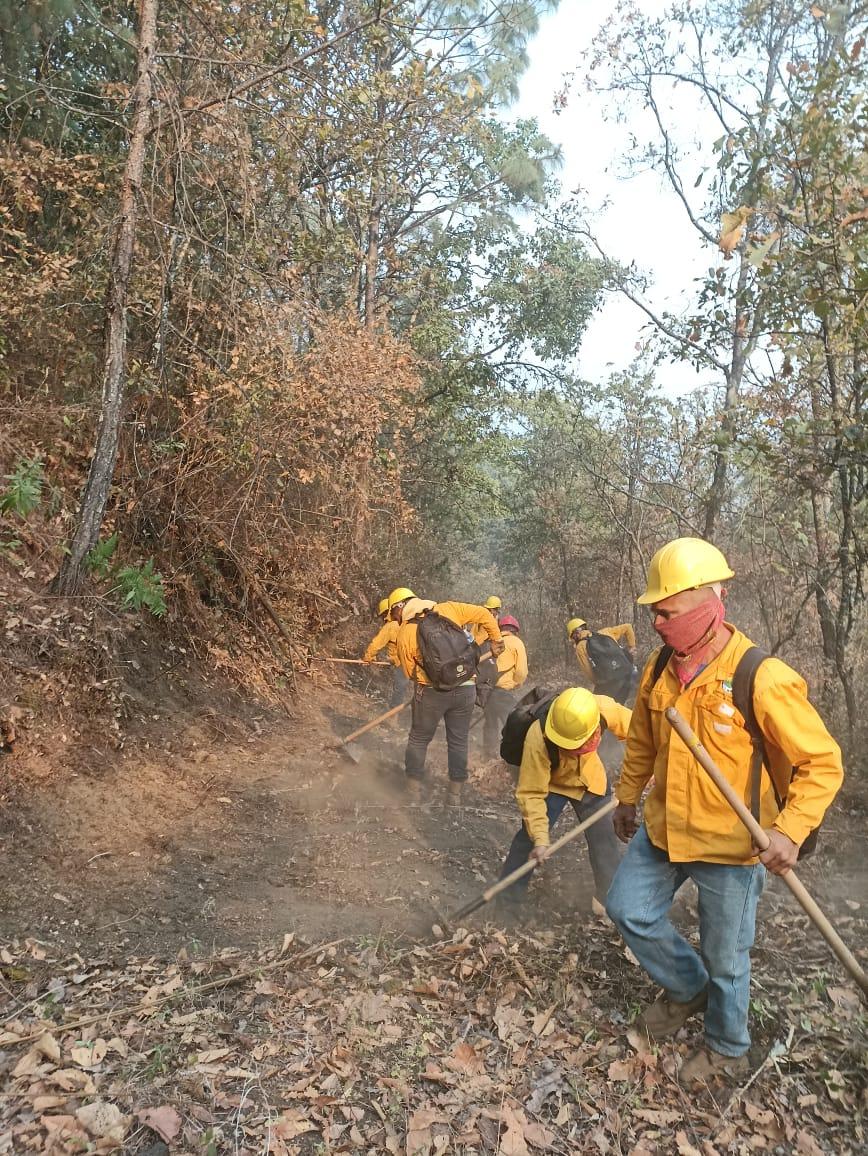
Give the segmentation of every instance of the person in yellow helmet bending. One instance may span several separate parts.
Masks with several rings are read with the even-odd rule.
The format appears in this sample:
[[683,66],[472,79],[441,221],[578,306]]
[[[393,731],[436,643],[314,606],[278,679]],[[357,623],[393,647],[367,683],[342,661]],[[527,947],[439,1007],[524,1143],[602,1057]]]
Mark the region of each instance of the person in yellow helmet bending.
[[393,664],[392,684],[390,707],[395,707],[407,701],[409,690],[409,682],[400,664],[397,654],[397,637],[401,623],[393,617],[389,608],[389,600],[387,596],[379,601],[378,614],[383,620],[383,624],[366,649],[363,656],[363,662],[368,663],[373,662],[382,650],[386,649],[388,660]]
[[[650,607],[654,628],[666,645],[650,657],[642,675],[616,793],[615,831],[629,846],[607,898],[607,911],[643,968],[664,991],[639,1018],[647,1033],[657,1040],[674,1034],[691,1016],[704,1012],[704,1045],[687,1057],[679,1073],[684,1084],[739,1072],[748,1068],[750,965],[757,905],[767,871],[782,875],[795,864],[801,843],[817,828],[842,783],[841,751],[808,700],[805,681],[781,660],[762,654],[724,615],[725,583],[735,575],[720,550],[700,538],[680,538],[666,544],[653,556],[640,604]],[[767,850],[758,853],[748,832],[664,716],[669,706],[679,709],[739,796],[749,801],[771,841]],[[676,891],[690,878],[698,888],[700,954],[675,930],[668,916]],[[645,802],[643,826],[637,826],[636,807],[652,776],[655,782]]]
[[589,686],[597,693],[607,695],[624,704],[630,704],[636,692],[637,674],[635,665],[636,643],[634,628],[629,623],[593,630],[584,619],[575,616],[567,623],[567,636],[574,645],[578,663]]
[[[524,738],[515,797],[524,820],[512,842],[501,873],[501,879],[531,859],[539,865],[548,857],[552,829],[566,806],[570,805],[581,822],[588,817],[611,796],[607,772],[598,750],[605,729],[621,742],[627,737],[632,712],[608,696],[597,696],[585,688],[574,687],[540,701],[527,710],[530,723]],[[585,835],[594,882],[595,899],[602,905],[620,861],[621,851],[609,815],[589,827]],[[530,878],[529,873],[502,894],[505,907],[523,900]]]
[[498,624],[486,607],[451,601],[438,603],[413,597],[403,604],[401,626],[397,640],[398,657],[406,676],[416,682],[412,702],[412,723],[405,755],[408,794],[414,803],[422,799],[427,749],[440,721],[445,724],[448,753],[448,804],[461,805],[463,786],[467,778],[469,728],[476,700],[476,671],[480,652],[465,624],[478,625],[484,628],[493,656],[498,657],[505,647]]
[[[495,620],[499,622],[502,612],[502,599],[494,594],[488,597],[483,605],[490,613]],[[478,645],[483,646],[487,636],[483,627],[478,624],[467,624],[471,629],[473,634],[474,640]]]

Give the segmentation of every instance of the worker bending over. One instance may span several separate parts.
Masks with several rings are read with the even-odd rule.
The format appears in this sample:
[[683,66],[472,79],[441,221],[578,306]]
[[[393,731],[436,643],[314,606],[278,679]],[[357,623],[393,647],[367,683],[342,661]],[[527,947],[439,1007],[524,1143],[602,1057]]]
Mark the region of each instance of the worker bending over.
[[[584,688],[571,688],[552,698],[542,700],[531,711],[533,718],[524,738],[515,797],[524,820],[513,840],[501,873],[501,879],[531,859],[539,865],[548,857],[552,828],[566,806],[570,805],[581,822],[612,797],[607,772],[598,752],[604,728],[622,742],[627,736],[632,712],[607,696],[597,696]],[[607,814],[585,832],[594,883],[594,896],[598,904],[603,904],[622,855],[610,818]],[[504,906],[522,901],[530,880],[530,872],[503,893]]]
[[411,597],[402,606],[402,623],[397,640],[398,658],[405,673],[415,684],[412,702],[412,723],[405,755],[408,794],[412,803],[422,800],[427,749],[441,719],[445,724],[448,753],[448,804],[456,806],[461,804],[464,783],[467,777],[469,727],[476,700],[476,672],[480,651],[464,624],[483,627],[493,656],[498,657],[504,649],[500,628],[490,612],[482,606],[450,601],[440,603]]
[[633,626],[627,623],[592,631],[584,619],[575,616],[567,624],[568,637],[575,647],[576,656],[583,675],[595,693],[606,695],[623,704],[630,704],[634,696],[638,679],[635,663],[636,641]]

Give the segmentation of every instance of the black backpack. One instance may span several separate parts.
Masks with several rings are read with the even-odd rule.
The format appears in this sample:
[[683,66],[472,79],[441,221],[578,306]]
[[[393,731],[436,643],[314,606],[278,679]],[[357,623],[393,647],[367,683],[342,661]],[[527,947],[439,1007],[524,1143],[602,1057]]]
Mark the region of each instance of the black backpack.
[[[502,731],[500,750],[501,758],[510,765],[517,766],[521,764],[525,740],[528,732],[534,721],[544,721],[558,692],[553,692],[543,687],[536,687],[523,697],[508,715]],[[557,767],[559,760],[559,748],[546,736],[543,728],[543,735],[553,771]]]
[[633,676],[634,668],[630,657],[616,641],[608,636],[593,632],[586,640],[586,654],[593,673],[595,686],[619,683]]
[[[734,705],[742,715],[753,746],[751,765],[751,813],[758,822],[760,817],[762,766],[770,767],[763,734],[757,721],[754,709],[754,689],[757,671],[769,655],[756,646],[752,646],[744,653],[734,672],[732,682],[732,696]],[[663,646],[659,652],[653,669],[652,686],[658,681],[674,652],[673,647]],[[818,826],[806,838],[799,848],[798,858],[803,860],[815,852],[820,827]],[[785,800],[779,793],[773,777],[768,774],[779,810],[783,808]]]
[[433,687],[442,691],[452,690],[474,678],[478,667],[480,647],[469,638],[464,629],[434,610],[428,610],[418,621],[417,639],[424,672]]

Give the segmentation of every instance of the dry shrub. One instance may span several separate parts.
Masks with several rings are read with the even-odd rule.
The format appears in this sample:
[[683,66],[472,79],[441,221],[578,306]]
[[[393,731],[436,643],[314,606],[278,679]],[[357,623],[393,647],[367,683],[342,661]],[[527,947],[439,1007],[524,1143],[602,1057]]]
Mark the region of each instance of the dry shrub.
[[155,554],[186,611],[201,619],[202,608],[233,609],[267,622],[270,602],[291,635],[300,640],[352,611],[347,591],[365,557],[364,543],[372,526],[383,521],[407,523],[412,515],[401,495],[401,445],[419,383],[411,356],[390,335],[370,333],[349,316],[329,316],[282,307],[240,326],[226,373],[201,354],[193,358],[185,398],[168,407],[159,397],[143,399],[135,447],[128,447],[120,480],[126,498],[116,521],[122,537]]

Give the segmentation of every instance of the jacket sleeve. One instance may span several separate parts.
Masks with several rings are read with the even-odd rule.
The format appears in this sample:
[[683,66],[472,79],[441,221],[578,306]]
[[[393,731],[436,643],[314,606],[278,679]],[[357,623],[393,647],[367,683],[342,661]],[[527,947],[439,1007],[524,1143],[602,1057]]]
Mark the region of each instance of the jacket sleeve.
[[654,664],[659,651],[654,651],[646,664],[633,709],[626,740],[625,754],[619,780],[614,790],[619,802],[632,805],[637,804],[647,783],[653,775],[657,752],[654,740],[649,703]]
[[548,795],[551,775],[551,763],[539,722],[534,722],[528,731],[525,740],[515,798],[525,822],[527,831],[535,846],[548,846],[550,841],[546,800]]
[[381,628],[374,637],[364,652],[363,659],[366,662],[371,662],[381,650],[385,648],[389,642],[393,640],[393,632],[390,628],[392,623],[387,622]]
[[601,631],[614,639],[620,645],[625,644],[630,650],[634,650],[636,646],[635,632],[631,623],[624,623]]
[[398,662],[407,677],[413,679],[416,673],[416,666],[419,659],[417,652],[417,625],[413,623],[405,623],[400,626],[396,642]]
[[447,617],[460,626],[480,626],[491,641],[500,642],[502,637],[497,621],[486,608],[478,605],[458,602],[445,602],[437,604],[435,608],[438,613]]
[[632,711],[609,696],[601,695],[595,695],[601,714],[606,723],[608,730],[618,739],[622,741],[626,740],[631,722]]
[[820,823],[844,780],[841,751],[812,704],[808,701],[806,683],[780,660],[770,659],[763,663],[757,673],[754,695],[754,711],[759,725],[767,739],[784,754],[794,771],[784,805],[773,826],[799,845]]

